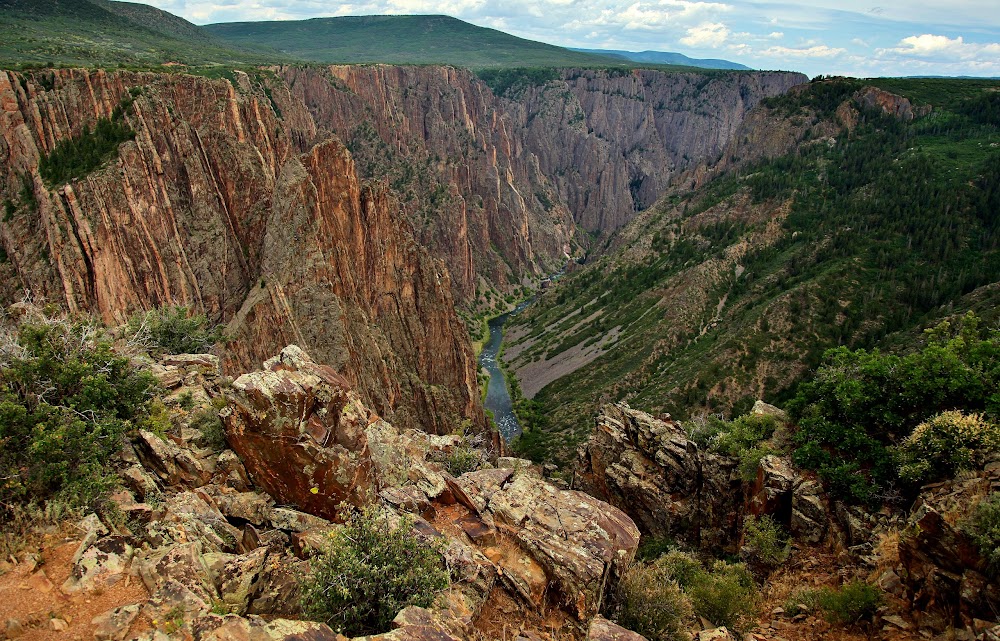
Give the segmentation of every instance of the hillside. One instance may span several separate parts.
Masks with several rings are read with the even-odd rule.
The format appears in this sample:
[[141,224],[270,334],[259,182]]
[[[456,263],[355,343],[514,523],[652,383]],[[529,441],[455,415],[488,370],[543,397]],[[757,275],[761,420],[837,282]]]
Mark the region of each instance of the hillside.
[[324,18],[296,21],[224,23],[205,26],[210,33],[232,44],[259,44],[268,46],[300,59],[323,63],[442,64],[474,68],[540,66],[625,66],[621,59],[579,52],[520,38],[495,30],[476,26],[448,16],[417,15],[413,16],[375,16]]
[[585,49],[574,48],[572,50],[604,56],[617,56],[633,62],[662,65],[675,65],[711,69],[736,70],[750,70],[750,67],[732,61],[720,59],[701,59],[691,58],[683,54],[672,52],[653,51],[649,50],[638,52],[623,50]]
[[75,66],[95,66],[126,65],[153,66],[171,62],[198,65],[220,64],[235,65],[259,64],[280,61],[283,57],[276,52],[259,52],[222,43],[200,28],[174,15],[146,5],[105,0],[58,0],[0,0],[0,67],[37,66],[52,64]]
[[[523,405],[526,420],[538,428],[523,441],[533,454],[563,458],[589,429],[599,403],[620,399],[646,410],[685,416],[716,412],[737,415],[759,398],[781,401],[830,346],[872,347],[895,332],[916,332],[952,310],[980,307],[991,293],[977,290],[1000,281],[1000,221],[997,216],[1000,178],[1000,99],[992,82],[890,80],[876,82],[913,98],[916,103],[857,81],[825,80],[773,100],[749,116],[719,165],[728,170],[692,194],[677,188],[627,226],[605,247],[605,254],[561,281],[511,327],[505,358],[534,402]],[[705,175],[692,171],[691,182],[697,184]]]

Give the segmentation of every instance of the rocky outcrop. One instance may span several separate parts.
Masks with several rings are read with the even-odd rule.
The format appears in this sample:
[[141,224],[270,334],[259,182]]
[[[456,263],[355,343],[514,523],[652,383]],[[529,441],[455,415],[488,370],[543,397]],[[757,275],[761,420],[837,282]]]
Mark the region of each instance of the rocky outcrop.
[[530,276],[537,277],[561,267],[574,246],[575,227],[571,215],[532,155],[524,147],[523,133],[500,108],[489,89],[470,71],[450,67],[364,66],[335,66],[324,69],[289,67],[278,71],[293,93],[307,106],[319,127],[337,134],[349,145],[363,176],[379,180],[388,179],[415,229],[418,239],[446,262],[457,300],[470,303],[482,283],[506,290]]
[[655,537],[672,537],[700,547],[731,550],[737,541],[743,497],[742,483],[736,471],[736,461],[700,450],[686,435],[678,422],[654,418],[623,403],[604,406],[589,441],[579,450],[577,485],[595,496],[603,497],[632,516],[644,532]]
[[887,581],[901,581],[906,599],[919,626],[938,633],[950,628],[968,630],[977,635],[998,621],[996,606],[1000,601],[1000,577],[990,572],[985,559],[963,529],[962,524],[977,503],[991,492],[1000,491],[1000,459],[991,463],[980,473],[924,488],[910,513],[907,523],[900,531],[899,550],[899,567],[894,569],[897,577],[882,577]]
[[[280,503],[294,505],[312,514],[337,520],[341,501],[361,506],[382,500],[394,510],[413,513],[419,518],[417,531],[426,536],[441,536],[438,527],[454,533],[456,564],[468,566],[472,577],[499,576],[510,591],[535,609],[544,609],[548,603],[560,604],[582,621],[597,613],[606,588],[633,558],[640,535],[634,523],[622,511],[580,492],[559,490],[530,469],[529,462],[504,458],[505,468],[480,470],[453,480],[435,460],[459,445],[460,438],[432,436],[417,431],[401,432],[368,411],[333,369],[316,364],[299,349],[291,345],[265,364],[263,371],[243,375],[233,383],[230,407],[223,411],[228,442],[241,457],[253,481]],[[438,517],[439,508],[456,504],[465,508],[455,518]],[[477,599],[486,599],[493,581],[482,584]],[[275,524],[274,509],[267,518]]]
[[[431,432],[450,432],[464,417],[483,424],[467,331],[455,313],[448,271],[415,241],[409,225],[384,183],[362,184],[345,146],[320,134],[310,114],[282,84],[236,73],[233,83],[183,75],[71,70],[26,73],[0,72],[0,161],[11,170],[3,175],[0,194],[14,208],[0,225],[0,241],[17,282],[5,282],[5,295],[19,297],[25,292],[119,323],[134,311],[167,304],[184,304],[227,326],[226,368],[249,368],[292,341],[306,347],[345,376],[367,403],[402,426],[419,426]],[[38,172],[39,161],[60,141],[77,135],[123,103],[134,100],[123,118],[136,133],[110,164],[68,185],[45,185]]]
[[783,93],[807,80],[802,74],[773,72],[718,74],[678,74],[647,70],[620,71],[564,70],[558,80],[523,90],[522,94],[501,101],[516,125],[524,129],[524,149],[534,155],[543,174],[552,178],[561,200],[566,203],[578,225],[592,233],[610,232],[632,219],[636,212],[651,206],[678,175],[695,166],[715,163],[736,134],[743,120],[762,99]]
[[[623,509],[651,536],[673,538],[711,550],[736,552],[744,517],[768,515],[798,540],[812,545],[826,542],[831,526],[826,497],[819,483],[796,470],[787,459],[769,455],[761,458],[754,481],[747,483],[738,475],[737,460],[703,450],[687,437],[681,425],[667,417],[659,419],[621,403],[603,406],[590,439],[579,451],[577,478],[581,487]],[[754,409],[759,413],[784,415],[778,408],[761,404]]]
[[[389,632],[361,639],[406,641],[487,639],[498,615],[511,632],[534,640],[548,626],[565,626],[568,638],[579,639],[623,571],[634,558],[640,531],[624,512],[579,491],[562,490],[545,480],[528,461],[501,457],[492,468],[482,456],[479,469],[454,478],[446,472],[446,457],[461,439],[396,428],[371,413],[334,370],[314,362],[297,347],[287,347],[260,370],[240,377],[229,388],[203,355],[145,363],[165,377],[180,376],[196,407],[177,401],[175,391],[164,399],[172,420],[164,434],[148,436],[170,445],[165,456],[194,460],[207,475],[190,478],[166,472],[159,457],[137,455],[131,446],[122,451],[121,467],[150,481],[142,495],[125,489],[111,498],[126,517],[114,526],[91,514],[76,526],[83,536],[72,562],[72,575],[60,591],[83,599],[133,578],[145,588],[144,600],[104,613],[95,623],[102,638],[245,640],[343,639],[323,624],[301,621],[300,582],[312,558],[341,526],[323,517],[339,518],[341,500],[383,508],[390,525],[410,514],[413,535],[440,550],[452,581],[429,608],[409,607],[398,613]],[[224,387],[230,406],[222,411],[226,425],[226,445],[204,446],[194,418],[217,404]],[[604,621],[605,638],[629,638],[625,631]],[[129,628],[137,619],[154,629],[128,637]],[[239,455],[246,471],[236,475],[233,464],[221,464]]]

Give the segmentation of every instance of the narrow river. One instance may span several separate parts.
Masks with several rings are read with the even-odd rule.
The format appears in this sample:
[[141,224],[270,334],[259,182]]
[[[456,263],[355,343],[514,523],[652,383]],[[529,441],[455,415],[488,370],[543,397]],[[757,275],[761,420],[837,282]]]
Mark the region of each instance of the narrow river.
[[512,402],[504,374],[497,361],[503,337],[503,326],[510,317],[519,313],[531,303],[533,299],[521,303],[512,311],[489,320],[488,324],[490,335],[488,343],[483,347],[478,360],[479,366],[486,369],[490,376],[484,406],[493,413],[495,423],[504,439],[509,441],[521,433],[521,427],[513,411]]

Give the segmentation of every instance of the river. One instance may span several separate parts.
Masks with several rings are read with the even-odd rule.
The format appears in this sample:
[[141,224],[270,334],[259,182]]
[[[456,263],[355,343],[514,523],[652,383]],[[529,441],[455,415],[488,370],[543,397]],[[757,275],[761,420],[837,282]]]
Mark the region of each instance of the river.
[[484,406],[493,413],[494,421],[505,440],[510,440],[520,434],[522,430],[514,411],[505,376],[497,360],[503,337],[503,326],[510,317],[519,313],[529,305],[533,298],[519,304],[514,310],[496,317],[488,321],[490,338],[481,351],[478,361],[480,367],[486,369],[490,376]]

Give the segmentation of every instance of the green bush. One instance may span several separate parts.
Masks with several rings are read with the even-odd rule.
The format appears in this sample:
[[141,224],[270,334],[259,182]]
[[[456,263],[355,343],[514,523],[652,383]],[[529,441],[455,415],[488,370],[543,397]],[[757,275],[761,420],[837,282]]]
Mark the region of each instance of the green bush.
[[983,411],[986,420],[996,420],[1000,407],[1000,332],[980,328],[979,319],[970,313],[955,332],[947,322],[927,332],[928,343],[922,350],[902,357],[876,351],[837,349],[827,351],[824,363],[811,380],[801,385],[789,408],[799,425],[795,438],[798,447],[793,457],[796,464],[817,471],[835,497],[852,501],[871,503],[900,478],[893,448],[907,438],[918,425],[939,413],[958,408],[964,411]]
[[995,576],[1000,576],[1000,492],[992,492],[989,497],[979,503],[968,519],[963,522],[962,529],[975,543],[987,563],[988,571]]
[[0,349],[0,517],[7,518],[15,508],[31,504],[40,506],[53,499],[74,508],[94,508],[116,482],[108,462],[121,447],[126,433],[148,418],[149,402],[158,386],[151,374],[135,370],[126,359],[113,352],[109,341],[100,329],[90,324],[48,319],[22,324],[13,339]]
[[479,451],[463,442],[463,443],[453,448],[447,455],[444,461],[444,465],[449,474],[455,477],[461,476],[462,474],[479,469],[482,465],[482,456]]
[[731,564],[724,561],[716,561],[710,572],[702,572],[694,577],[690,586],[686,591],[692,600],[695,613],[716,625],[723,626],[741,633],[752,627],[757,611],[758,592],[752,576],[744,564]]
[[933,417],[917,426],[899,447],[900,467],[900,477],[905,481],[913,483],[923,483],[951,476],[957,471],[971,469],[982,466],[988,453],[1000,451],[1000,427],[984,419],[981,414],[965,414],[959,411],[947,411]]
[[438,592],[449,586],[449,578],[438,550],[420,542],[411,534],[412,520],[405,516],[394,526],[390,524],[388,513],[378,508],[369,508],[352,515],[344,527],[336,531],[329,544],[311,560],[311,573],[304,578],[302,601],[304,613],[312,619],[325,622],[338,632],[350,637],[388,632],[392,620],[401,609],[411,606],[429,607]]
[[226,446],[225,431],[217,410],[210,408],[204,408],[195,412],[189,426],[202,432],[202,440],[205,446],[215,450],[223,450]]
[[632,566],[618,584],[617,611],[617,620],[619,624],[644,636],[652,641],[686,641],[689,637],[687,630],[687,621],[693,613],[691,603],[674,577],[670,566],[658,561],[648,565],[640,563]]
[[739,457],[744,452],[755,447],[762,441],[768,439],[773,435],[777,425],[777,421],[773,416],[760,414],[746,414],[735,419],[726,426],[725,430],[720,433],[713,444],[712,449],[720,453],[735,457]]
[[160,308],[132,316],[126,329],[138,342],[147,346],[155,353],[179,354],[204,352],[223,339],[221,327],[207,328],[208,322],[204,315],[190,313],[185,306]]
[[854,581],[837,589],[820,589],[816,595],[816,603],[831,623],[839,623],[847,625],[853,625],[872,618],[877,612],[883,600],[881,592],[876,588],[861,581]]
[[787,560],[791,549],[791,543],[787,535],[769,514],[758,517],[752,515],[747,517],[744,523],[744,543],[741,553],[751,566],[767,571],[775,568]]

